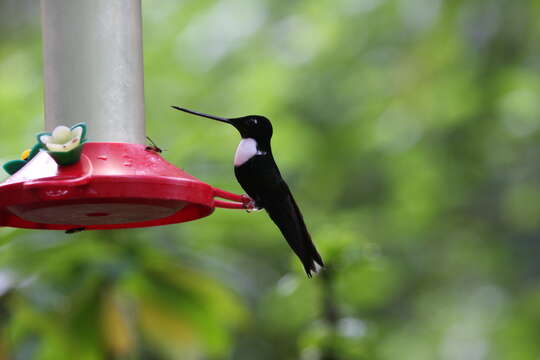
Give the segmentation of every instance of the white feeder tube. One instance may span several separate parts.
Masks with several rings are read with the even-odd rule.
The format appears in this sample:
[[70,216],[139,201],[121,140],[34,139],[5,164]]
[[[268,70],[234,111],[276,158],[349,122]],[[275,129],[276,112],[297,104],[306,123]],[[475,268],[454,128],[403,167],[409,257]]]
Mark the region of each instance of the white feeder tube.
[[59,125],[71,126],[79,122],[86,122],[88,126],[88,141],[108,142],[145,143],[143,63],[142,47],[141,0],[41,0],[43,40],[45,99],[45,123],[46,131],[50,131]]

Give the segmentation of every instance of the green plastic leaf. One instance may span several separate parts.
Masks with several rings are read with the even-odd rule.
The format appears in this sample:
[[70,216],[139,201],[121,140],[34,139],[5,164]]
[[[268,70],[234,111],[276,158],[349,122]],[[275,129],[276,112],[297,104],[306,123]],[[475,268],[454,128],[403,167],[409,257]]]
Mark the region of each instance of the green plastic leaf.
[[13,160],[6,162],[3,166],[4,170],[10,175],[12,175],[18,171],[25,165],[27,164],[27,161],[23,160]]
[[39,151],[43,148],[41,144],[39,143],[38,143],[33,146],[29,155],[29,156],[26,161],[28,161],[30,160],[37,155]]

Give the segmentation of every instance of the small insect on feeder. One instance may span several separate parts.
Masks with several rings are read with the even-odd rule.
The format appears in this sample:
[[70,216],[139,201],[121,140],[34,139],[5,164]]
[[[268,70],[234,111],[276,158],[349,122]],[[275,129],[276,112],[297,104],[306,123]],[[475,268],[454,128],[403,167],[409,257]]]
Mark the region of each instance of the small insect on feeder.
[[[39,134],[36,145],[19,160],[11,162],[7,167],[13,175],[0,185],[0,226],[50,230],[111,229],[155,226],[195,220],[210,215],[216,207],[239,209],[245,209],[250,201],[248,197],[223,191],[201,181],[164,160],[156,147],[145,146],[142,45],[141,36],[141,0],[41,0],[44,60],[45,106],[45,127],[50,133]],[[63,125],[75,125],[68,131]],[[71,140],[74,148],[66,148]]]

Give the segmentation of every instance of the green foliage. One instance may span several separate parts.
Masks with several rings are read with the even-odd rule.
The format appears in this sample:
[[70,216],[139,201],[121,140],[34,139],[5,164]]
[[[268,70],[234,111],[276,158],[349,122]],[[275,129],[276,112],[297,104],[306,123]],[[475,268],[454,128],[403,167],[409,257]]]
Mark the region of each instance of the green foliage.
[[[164,157],[206,182],[233,192],[242,192],[234,177],[231,160],[239,137],[232,128],[170,110],[172,104],[229,117],[253,114],[266,114],[274,123],[274,154],[299,203],[312,234],[329,268],[322,276],[307,280],[299,263],[263,212],[252,214],[222,210],[205,219],[187,224],[138,230],[93,232],[76,234],[0,229],[0,359],[300,359],[304,360],[485,359],[535,360],[540,357],[539,295],[540,217],[538,150],[540,123],[538,51],[540,5],[534,1],[398,0],[272,1],[268,0],[196,1],[143,1],[147,132],[165,150]],[[0,135],[0,163],[18,157],[42,128],[42,88],[39,21],[36,1],[0,1]]]

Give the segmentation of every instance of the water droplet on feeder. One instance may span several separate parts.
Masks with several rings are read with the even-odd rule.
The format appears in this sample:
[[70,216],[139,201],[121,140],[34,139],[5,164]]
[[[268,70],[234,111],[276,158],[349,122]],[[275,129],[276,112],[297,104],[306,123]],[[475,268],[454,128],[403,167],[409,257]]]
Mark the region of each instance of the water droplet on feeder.
[[61,197],[65,196],[69,194],[69,190],[65,189],[56,189],[52,190],[48,190],[45,192],[46,196],[50,198]]

